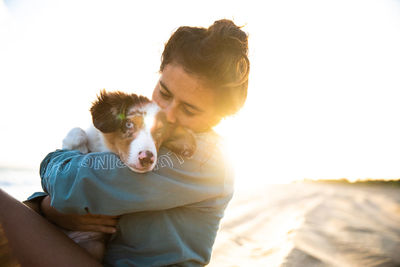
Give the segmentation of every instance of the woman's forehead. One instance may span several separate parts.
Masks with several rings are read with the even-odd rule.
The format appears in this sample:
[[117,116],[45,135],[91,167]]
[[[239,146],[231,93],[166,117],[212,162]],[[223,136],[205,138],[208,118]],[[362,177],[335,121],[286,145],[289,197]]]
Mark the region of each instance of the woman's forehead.
[[201,109],[206,106],[213,105],[214,101],[214,94],[211,88],[207,87],[203,81],[195,75],[187,73],[181,66],[174,64],[168,64],[164,69],[161,75],[160,81],[166,88],[172,95],[173,93],[174,98],[180,101],[197,107]]

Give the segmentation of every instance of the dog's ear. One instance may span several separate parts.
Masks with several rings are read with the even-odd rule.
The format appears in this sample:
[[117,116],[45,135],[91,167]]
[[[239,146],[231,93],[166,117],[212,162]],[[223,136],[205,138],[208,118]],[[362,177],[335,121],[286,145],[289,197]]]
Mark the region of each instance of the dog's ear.
[[113,92],[107,92],[104,90],[102,90],[96,101],[92,105],[90,110],[92,115],[92,120],[95,127],[99,130],[104,133],[110,133],[118,130],[121,126],[124,120],[126,115],[127,109],[136,103],[136,102],[149,101],[140,96],[140,97],[134,94],[127,94],[119,91]]
[[103,89],[95,102],[94,101],[90,110],[92,116],[92,120],[95,127],[99,130],[104,133],[108,133],[116,131],[120,127],[121,123],[119,119],[117,114],[119,110],[119,106],[115,99],[115,93],[108,93]]
[[197,146],[196,140],[193,132],[190,130],[181,126],[176,126],[173,130],[170,136],[163,144],[166,147],[172,151],[178,154],[189,158],[192,157],[196,150]]

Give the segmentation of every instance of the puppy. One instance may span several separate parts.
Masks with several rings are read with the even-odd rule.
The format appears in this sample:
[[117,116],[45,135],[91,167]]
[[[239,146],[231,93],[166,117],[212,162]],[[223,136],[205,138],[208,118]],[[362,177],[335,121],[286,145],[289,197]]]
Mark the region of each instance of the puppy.
[[[91,111],[93,125],[86,131],[79,128],[72,129],[63,140],[63,149],[78,150],[83,153],[94,152],[112,152],[118,155],[122,162],[134,172],[143,173],[150,171],[155,167],[159,148],[163,145],[172,151],[182,156],[191,157],[196,149],[195,137],[191,131],[180,126],[172,125],[167,122],[166,116],[156,104],[145,97],[121,92],[108,92],[102,90],[96,101],[92,104]],[[65,231],[68,236],[85,249],[95,258],[101,261],[105,251],[105,234],[93,232]]]

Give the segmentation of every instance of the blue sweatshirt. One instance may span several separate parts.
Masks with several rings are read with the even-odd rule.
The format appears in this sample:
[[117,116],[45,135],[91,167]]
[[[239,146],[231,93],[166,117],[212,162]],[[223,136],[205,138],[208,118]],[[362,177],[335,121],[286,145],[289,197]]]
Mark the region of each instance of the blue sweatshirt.
[[213,132],[196,135],[198,149],[191,159],[183,158],[164,148],[161,149],[156,167],[152,172],[141,174],[133,172],[123,164],[114,153],[96,153],[82,154],[78,151],[58,150],[48,155],[41,164],[40,171],[43,189],[51,196],[51,205],[59,211],[65,213],[117,215],[123,214],[118,223],[117,230],[109,242],[104,260],[105,266],[202,266],[209,262],[212,248],[223,213],[233,194],[233,174],[222,154],[219,137]]

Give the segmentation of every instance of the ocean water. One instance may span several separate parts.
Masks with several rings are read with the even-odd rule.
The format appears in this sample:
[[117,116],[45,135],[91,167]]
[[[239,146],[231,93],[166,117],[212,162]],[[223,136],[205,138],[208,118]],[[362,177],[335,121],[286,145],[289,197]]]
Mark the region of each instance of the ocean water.
[[12,196],[21,201],[26,199],[28,197],[33,193],[38,191],[42,191],[40,180],[39,171],[38,169],[28,169],[6,168],[0,168],[0,188],[2,189]]

